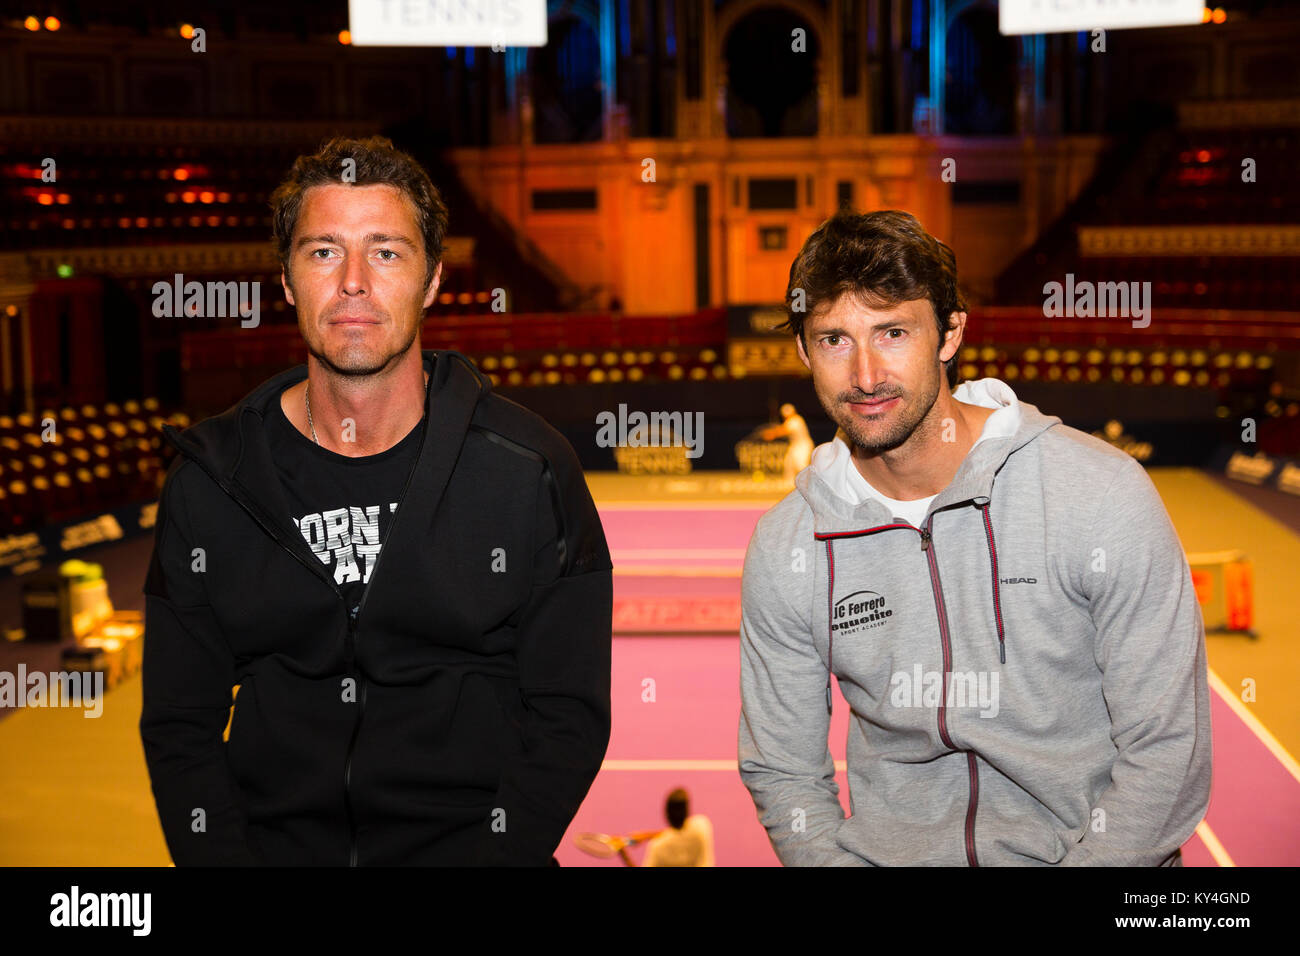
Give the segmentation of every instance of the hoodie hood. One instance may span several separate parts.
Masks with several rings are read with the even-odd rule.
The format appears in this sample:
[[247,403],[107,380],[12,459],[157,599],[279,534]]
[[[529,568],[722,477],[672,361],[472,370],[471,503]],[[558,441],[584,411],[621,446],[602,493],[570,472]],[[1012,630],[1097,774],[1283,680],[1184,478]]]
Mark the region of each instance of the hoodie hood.
[[[262,431],[266,416],[285,390],[307,378],[307,367],[305,363],[283,371],[264,382],[226,411],[196,423],[182,431],[165,424],[162,430],[167,441],[183,455],[201,465],[215,478],[237,482],[247,470],[248,453],[256,442],[253,430]],[[432,411],[436,402],[441,413],[448,397],[470,408],[485,394],[491,391],[491,383],[466,356],[454,351],[422,350],[422,366],[431,375],[426,396],[426,421],[433,422]]]
[[[934,499],[928,512],[970,502],[981,505],[990,499],[996,475],[1010,456],[1053,426],[1061,424],[1060,417],[1044,415],[1036,406],[1019,401],[1012,389],[999,379],[988,378],[964,383],[952,393],[959,401],[991,408],[1010,407],[1018,411],[1019,421],[1014,433],[989,436],[977,442],[966,456],[953,479]],[[823,475],[836,459],[833,442],[820,445],[814,452],[811,465],[796,477],[796,488],[811,507],[815,520],[814,531],[818,533],[835,532],[889,523],[893,518],[884,505],[874,499],[854,504],[835,494]]]
[[[221,489],[243,507],[266,531],[333,587],[333,582],[309,548],[289,514],[289,509],[267,437],[266,416],[285,389],[307,378],[307,364],[301,364],[268,379],[227,411],[203,420],[180,432],[169,424],[163,427],[164,437],[187,459],[200,466]],[[430,376],[426,396],[424,427],[417,459],[409,481],[409,519],[401,524],[401,533],[415,533],[431,525],[479,403],[492,391],[490,382],[465,355],[454,351],[422,350],[423,366]]]

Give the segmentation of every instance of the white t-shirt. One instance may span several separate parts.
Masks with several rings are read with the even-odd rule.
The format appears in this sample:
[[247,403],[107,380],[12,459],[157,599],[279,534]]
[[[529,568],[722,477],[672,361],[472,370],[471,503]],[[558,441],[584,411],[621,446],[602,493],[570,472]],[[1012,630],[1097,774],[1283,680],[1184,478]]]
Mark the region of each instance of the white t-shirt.
[[[832,442],[818,446],[813,455],[812,465],[836,495],[855,505],[872,498],[882,503],[892,515],[902,519],[915,527],[920,527],[930,506],[937,494],[909,501],[901,501],[887,497],[870,485],[852,461],[851,452],[847,444],[837,436]],[[993,377],[976,381],[964,382],[952,393],[958,401],[996,410],[986,420],[975,445],[990,438],[1012,436],[1019,429],[1022,417],[1018,400],[1009,386]]]
[[714,853],[713,830],[710,820],[702,814],[691,814],[684,822],[680,830],[669,827],[659,835],[648,841],[642,866],[675,867],[694,866],[714,866]]

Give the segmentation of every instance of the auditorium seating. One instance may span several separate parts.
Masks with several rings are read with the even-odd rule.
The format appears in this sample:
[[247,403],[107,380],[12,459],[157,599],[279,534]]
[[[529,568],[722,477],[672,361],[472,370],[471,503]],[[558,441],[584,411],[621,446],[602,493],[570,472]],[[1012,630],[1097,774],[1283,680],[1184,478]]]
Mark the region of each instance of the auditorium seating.
[[0,530],[10,534],[84,517],[129,503],[147,501],[157,496],[164,470],[162,426],[166,421],[181,428],[189,424],[189,417],[180,412],[164,417],[155,398],[145,400],[44,410],[34,415],[0,416],[0,514]]

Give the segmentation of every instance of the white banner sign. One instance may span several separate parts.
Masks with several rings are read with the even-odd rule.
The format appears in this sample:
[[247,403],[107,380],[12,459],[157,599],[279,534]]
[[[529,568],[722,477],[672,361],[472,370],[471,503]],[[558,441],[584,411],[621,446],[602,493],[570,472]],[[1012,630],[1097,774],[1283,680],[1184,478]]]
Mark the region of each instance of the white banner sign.
[[351,44],[355,46],[432,46],[436,47],[481,46],[503,49],[510,46],[545,46],[547,42],[547,15],[546,0],[349,0]]
[[999,28],[1002,35],[1031,34],[1201,24],[1203,19],[1204,0],[999,0]]

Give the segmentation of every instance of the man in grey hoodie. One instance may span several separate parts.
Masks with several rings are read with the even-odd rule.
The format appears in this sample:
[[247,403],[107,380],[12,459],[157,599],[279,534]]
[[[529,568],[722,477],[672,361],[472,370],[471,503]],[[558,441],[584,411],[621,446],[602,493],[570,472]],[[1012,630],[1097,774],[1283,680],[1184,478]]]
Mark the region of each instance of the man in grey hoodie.
[[[1211,772],[1210,712],[1203,623],[1181,544],[1150,478],[1131,457],[1019,400],[1005,383],[989,378],[947,389],[967,319],[952,252],[907,213],[889,211],[863,215],[840,212],[809,237],[790,269],[787,322],[820,401],[841,432],[818,448],[790,494],[761,518],[747,550],[743,579],[739,769],[779,858],[785,865],[1181,865],[1180,849],[1207,810]],[[852,710],[846,750],[851,816],[843,816],[828,742],[832,672]]]

